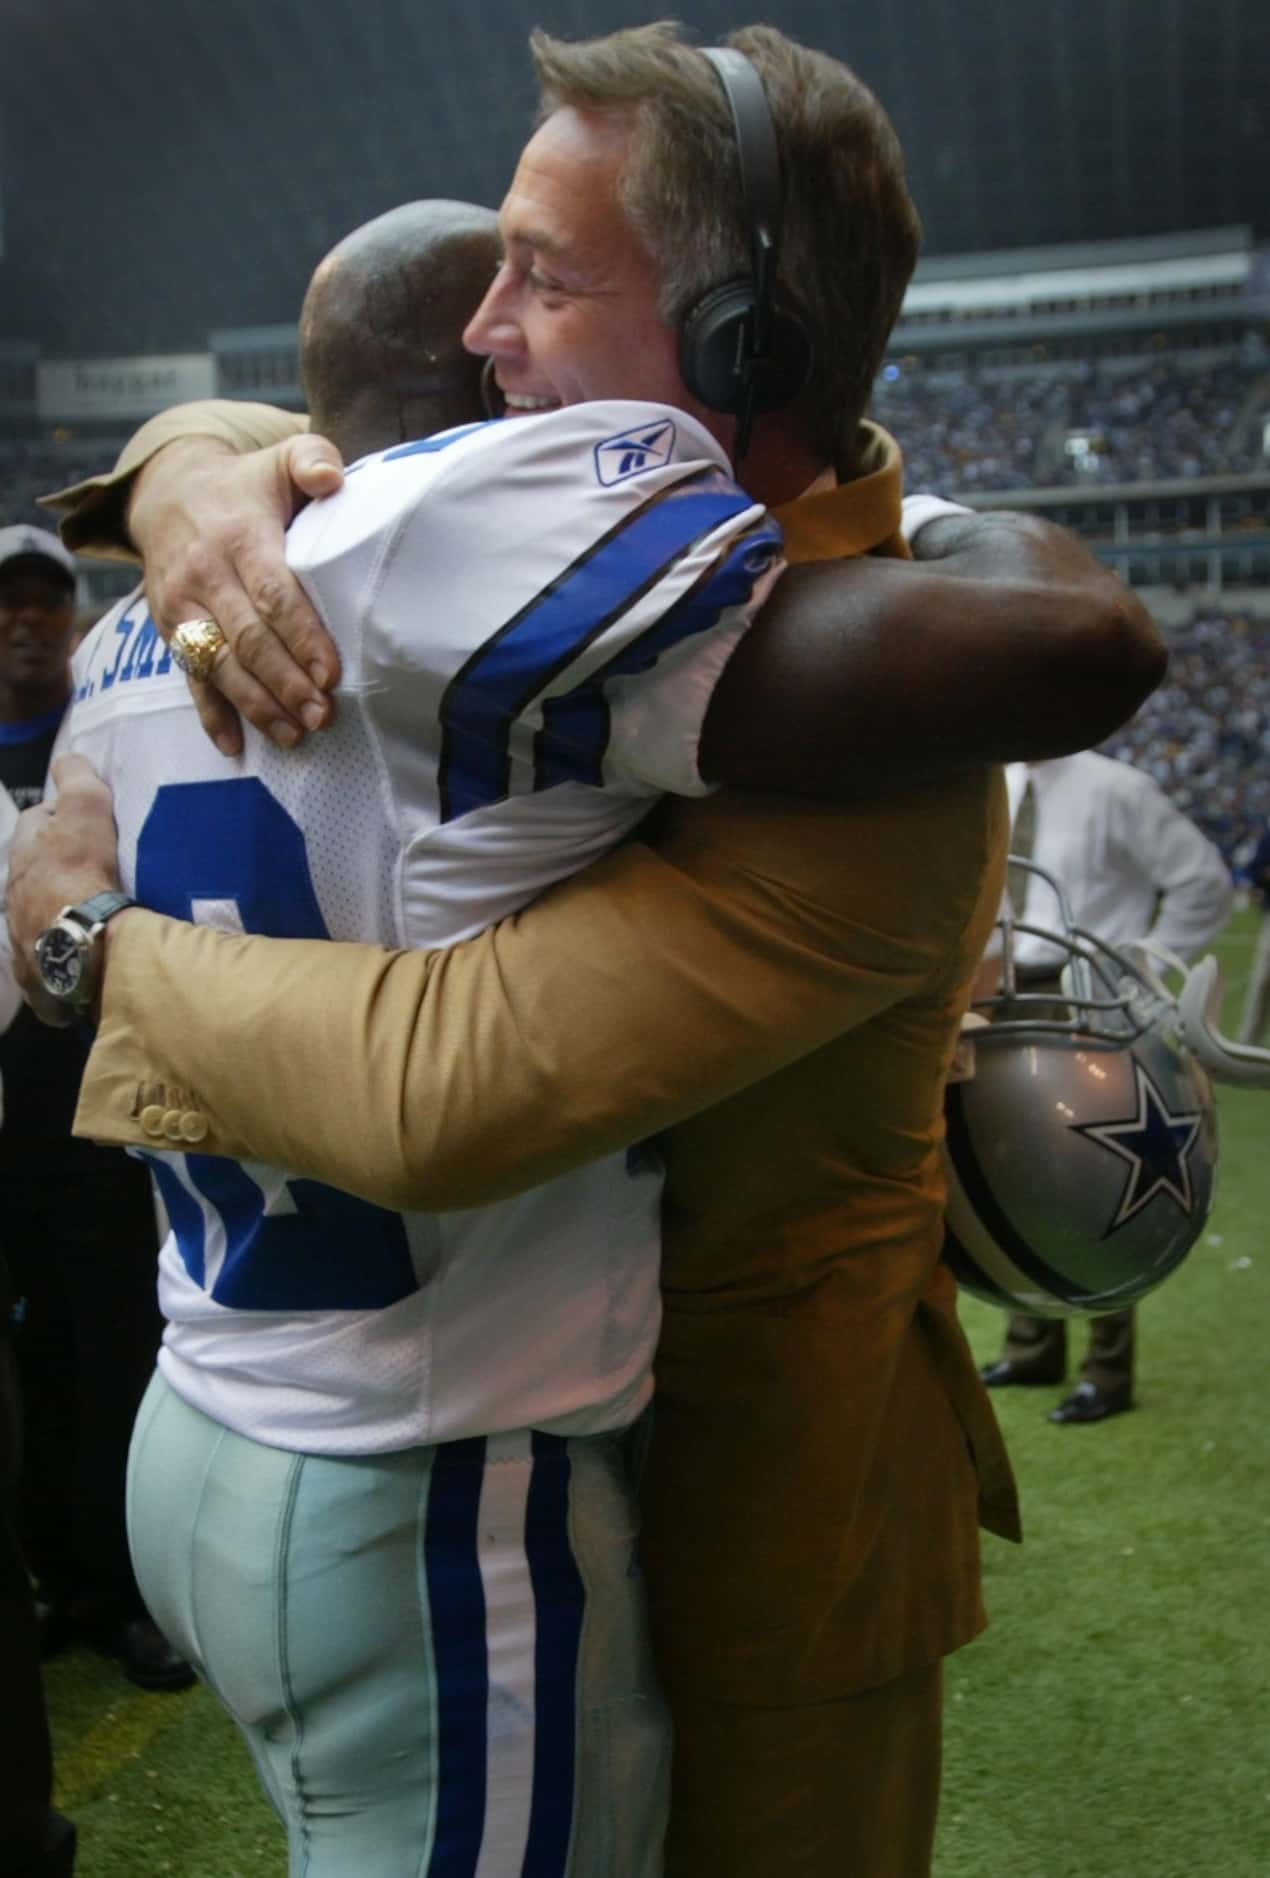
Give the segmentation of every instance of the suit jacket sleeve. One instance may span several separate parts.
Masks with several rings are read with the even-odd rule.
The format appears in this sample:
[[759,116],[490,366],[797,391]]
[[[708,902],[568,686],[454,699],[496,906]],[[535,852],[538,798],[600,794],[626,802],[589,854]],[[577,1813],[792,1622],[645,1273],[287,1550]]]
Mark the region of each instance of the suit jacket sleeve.
[[217,440],[239,455],[277,443],[308,429],[307,417],[262,404],[232,400],[206,400],[173,407],[144,423],[124,447],[112,469],[41,498],[43,505],[63,511],[60,528],[66,546],[104,558],[133,560],[137,557],[126,528],[126,505],[134,476],[164,445],[185,438],[202,436]]
[[137,912],[112,925],[102,1022],[82,1090],[75,1131],[111,1143],[144,1145],[189,1123],[199,1150],[282,1165],[393,1207],[444,1210],[484,1203],[659,1131],[793,1062],[893,1001],[934,966],[947,935],[933,932],[901,959],[868,918],[872,879],[861,881],[860,907],[818,908],[772,869],[718,871],[707,882],[641,843],[631,843],[477,939],[442,953],[387,952],[371,946],[235,937]]

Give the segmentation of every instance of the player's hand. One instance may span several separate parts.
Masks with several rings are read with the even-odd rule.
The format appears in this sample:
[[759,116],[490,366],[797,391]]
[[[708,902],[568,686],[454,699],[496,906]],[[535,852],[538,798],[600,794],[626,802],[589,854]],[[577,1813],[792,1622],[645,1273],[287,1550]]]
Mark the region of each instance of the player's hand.
[[68,756],[53,762],[51,774],[58,791],[56,799],[24,811],[18,818],[11,849],[6,909],[15,973],[29,1004],[44,1021],[62,1028],[69,1021],[66,1009],[43,990],[34,956],[35,941],[65,906],[78,903],[97,893],[118,888],[117,837],[111,792],[84,757]]
[[239,712],[281,746],[292,745],[330,720],[331,703],[327,693],[339,678],[339,653],[285,563],[284,531],[306,501],[336,492],[343,480],[342,460],[333,443],[310,434],[239,457],[206,439],[192,438],[167,445],[139,474],[129,503],[129,531],[143,557],[150,610],[165,640],[185,619],[213,618],[227,639],[208,684],[190,684],[205,731],[229,755],[243,747]]

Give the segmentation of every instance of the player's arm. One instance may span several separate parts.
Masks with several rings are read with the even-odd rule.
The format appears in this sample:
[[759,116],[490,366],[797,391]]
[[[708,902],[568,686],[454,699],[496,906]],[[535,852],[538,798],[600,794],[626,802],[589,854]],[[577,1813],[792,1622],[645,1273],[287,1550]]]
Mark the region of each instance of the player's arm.
[[1168,654],[1140,601],[1067,530],[1022,514],[961,514],[933,519],[914,536],[912,562],[871,557],[793,569],[782,578],[752,631],[737,648],[710,702],[701,743],[701,772],[712,780],[842,798],[944,774],[968,764],[1062,755],[1097,743],[1130,715],[1162,678]]
[[[1164,673],[1165,650],[1141,604],[1066,531],[1028,517],[979,515],[933,521],[917,536],[919,567],[875,557],[806,569],[778,591],[711,705],[701,746],[702,771],[721,782],[841,796],[954,770],[965,763],[1040,757],[1086,747],[1128,716]],[[287,477],[300,474],[307,495],[315,478],[331,476],[331,447],[312,465],[291,444],[267,452],[241,479],[198,438],[166,448],[146,464],[128,509],[132,539],[159,574],[148,582],[153,610],[161,631],[202,612],[218,619],[231,644],[217,666],[217,681],[251,721],[280,741],[292,741],[323,708],[321,685],[303,668],[306,661],[328,675],[338,669],[335,652],[282,560],[282,532],[296,505]],[[199,702],[204,721],[224,739],[229,721],[205,695]],[[195,426],[200,406],[165,414]],[[223,458],[226,439],[210,440]]]
[[[955,902],[1004,835],[1004,808],[975,785],[954,856],[932,799],[840,811],[811,804],[793,817],[783,804],[717,805],[738,824],[713,844],[713,864],[695,852],[631,844],[550,891],[518,915],[450,952],[387,952],[372,946],[235,937],[134,909],[109,923],[100,1025],[81,1093],[76,1132],[116,1144],[152,1145],[185,1116],[207,1124],[199,1150],[287,1166],[388,1205],[444,1210],[487,1202],[645,1137],[800,1058],[940,971],[961,940]],[[33,940],[62,906],[117,884],[111,795],[81,758],[59,765],[57,807],[27,811],[16,841],[8,907],[18,966],[29,988]],[[913,830],[935,830],[928,855]]]

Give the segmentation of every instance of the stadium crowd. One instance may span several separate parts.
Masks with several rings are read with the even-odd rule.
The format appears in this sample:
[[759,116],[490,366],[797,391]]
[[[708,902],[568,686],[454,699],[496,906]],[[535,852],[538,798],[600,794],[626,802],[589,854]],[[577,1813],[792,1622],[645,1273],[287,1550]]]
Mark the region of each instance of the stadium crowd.
[[1066,406],[1066,386],[1042,376],[991,380],[974,373],[933,377],[892,365],[874,389],[874,414],[903,441],[907,486],[913,490],[949,490],[961,495],[988,489],[1035,487],[1045,480],[1038,459],[1039,445],[1051,426],[1061,420]]
[[1205,607],[1196,610],[1188,624],[1170,637],[1171,658],[1167,681],[1147,699],[1138,713],[1103,745],[1106,753],[1134,764],[1152,776],[1180,809],[1205,831],[1237,871],[1270,817],[1270,621],[1239,612]]
[[1226,362],[1201,370],[1183,371],[1165,362],[1126,377],[1100,381],[1091,368],[1090,378],[1072,385],[1067,414],[1068,428],[1091,438],[1090,448],[1079,456],[1066,454],[1061,481],[1110,483],[1183,479],[1255,470],[1262,457],[1259,426],[1254,443],[1244,442],[1239,430],[1248,400],[1270,404],[1270,378],[1262,365]]
[[874,391],[874,414],[905,442],[907,487],[967,494],[990,490],[1175,480],[1254,471],[1264,463],[1260,420],[1270,411],[1270,373],[1258,347],[1238,357],[1197,368],[1166,357],[1127,371],[1094,361],[1061,376],[1040,364],[1034,373],[927,373],[911,361],[888,366]]

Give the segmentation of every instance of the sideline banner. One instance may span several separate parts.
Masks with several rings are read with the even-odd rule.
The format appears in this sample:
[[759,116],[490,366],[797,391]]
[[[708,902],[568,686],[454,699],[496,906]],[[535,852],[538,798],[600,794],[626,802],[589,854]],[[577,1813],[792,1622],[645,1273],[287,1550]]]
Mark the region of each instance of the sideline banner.
[[210,352],[82,360],[40,361],[36,368],[38,417],[53,422],[89,419],[144,418],[177,403],[216,396],[215,359]]

